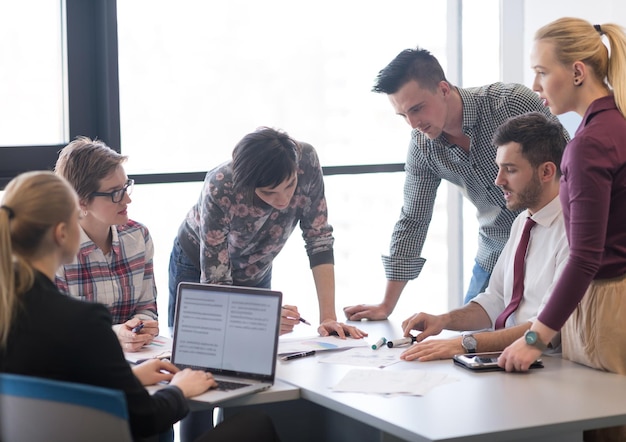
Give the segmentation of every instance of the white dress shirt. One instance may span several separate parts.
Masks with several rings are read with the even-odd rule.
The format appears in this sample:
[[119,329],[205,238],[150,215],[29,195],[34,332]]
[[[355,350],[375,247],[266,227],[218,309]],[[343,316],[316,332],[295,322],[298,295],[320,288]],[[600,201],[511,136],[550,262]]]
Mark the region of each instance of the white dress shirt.
[[[524,296],[517,310],[511,314],[505,323],[505,327],[510,327],[535,320],[547,302],[554,286],[568,258],[569,250],[559,196],[558,196],[531,217],[536,223],[531,232],[525,262],[524,285]],[[491,319],[492,326],[511,300],[514,276],[513,270],[515,253],[529,212],[525,210],[517,217],[512,225],[510,236],[495,266],[487,289],[472,300],[483,307]]]

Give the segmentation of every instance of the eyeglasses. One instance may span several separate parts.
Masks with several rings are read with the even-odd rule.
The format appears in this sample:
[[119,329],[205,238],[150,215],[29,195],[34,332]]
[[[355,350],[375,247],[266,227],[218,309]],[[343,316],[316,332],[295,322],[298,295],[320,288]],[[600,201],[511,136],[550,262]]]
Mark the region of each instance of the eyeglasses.
[[134,183],[134,179],[129,179],[121,189],[110,192],[92,192],[89,197],[102,196],[110,197],[113,203],[117,203],[121,202],[125,194],[131,195],[133,189]]

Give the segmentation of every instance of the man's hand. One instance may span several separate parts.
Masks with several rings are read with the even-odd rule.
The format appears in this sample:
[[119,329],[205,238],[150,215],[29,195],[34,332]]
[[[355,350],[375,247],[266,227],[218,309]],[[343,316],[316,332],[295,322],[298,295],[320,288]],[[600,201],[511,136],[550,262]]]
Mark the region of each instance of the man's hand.
[[402,322],[402,327],[404,336],[410,336],[410,330],[416,330],[422,332],[417,337],[417,342],[421,342],[428,337],[439,334],[446,326],[446,321],[443,315],[434,316],[423,312],[415,314]]
[[423,362],[428,361],[451,358],[456,354],[466,353],[461,344],[461,338],[454,338],[452,339],[434,339],[419,343],[414,344],[400,355],[401,359],[408,361],[418,360]]
[[371,305],[363,304],[345,307],[343,310],[347,320],[354,321],[360,321],[361,319],[378,320],[386,320],[391,312],[388,311],[387,307],[383,304],[375,304]]

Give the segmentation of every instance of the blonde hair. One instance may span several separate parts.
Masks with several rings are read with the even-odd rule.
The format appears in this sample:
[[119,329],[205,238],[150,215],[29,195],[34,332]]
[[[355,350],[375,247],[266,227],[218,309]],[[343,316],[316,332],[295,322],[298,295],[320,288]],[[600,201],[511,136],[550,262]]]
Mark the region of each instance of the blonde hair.
[[127,160],[127,156],[122,155],[110,148],[102,140],[93,140],[87,137],[79,136],[60,151],[55,167],[55,172],[69,181],[76,191],[81,201],[88,201],[92,198],[91,194],[99,190],[100,182]]
[[[535,35],[535,40],[548,40],[554,43],[556,56],[563,65],[570,65],[576,61],[580,61],[589,66],[597,79],[612,88],[617,106],[621,114],[626,117],[626,35],[623,28],[616,24],[593,25],[584,19],[565,17],[556,20],[540,28]],[[602,40],[602,35],[606,35],[609,43],[610,53]]]
[[50,251],[51,246],[44,241],[44,237],[51,228],[62,222],[68,221],[77,209],[76,194],[67,181],[51,172],[44,171],[22,173],[13,179],[6,187],[0,210],[0,347],[5,347],[18,303],[19,297],[32,287],[34,280],[34,271],[29,262],[32,258],[38,257]]

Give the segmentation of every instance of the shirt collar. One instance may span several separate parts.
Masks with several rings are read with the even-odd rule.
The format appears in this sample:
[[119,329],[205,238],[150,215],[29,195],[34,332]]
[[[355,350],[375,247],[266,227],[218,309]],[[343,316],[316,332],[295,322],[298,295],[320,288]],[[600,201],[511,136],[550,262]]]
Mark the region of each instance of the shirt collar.
[[608,95],[597,99],[593,101],[587,109],[581,123],[580,128],[586,126],[593,117],[598,113],[608,110],[618,109],[617,108],[613,95]]
[[478,124],[478,106],[474,95],[469,90],[457,87],[457,91],[458,91],[461,97],[462,103],[462,120],[463,132],[468,136],[468,131]]
[[[80,249],[78,253],[84,256],[88,255],[92,252],[97,248],[96,244],[92,241],[80,225]],[[114,253],[119,255],[119,237],[116,225],[111,227],[112,233],[112,247],[111,249]]]
[[[557,195],[554,199],[538,211],[531,217],[537,224],[541,225],[546,228],[551,226],[554,221],[558,218],[562,211],[561,206],[559,195]],[[527,218],[530,215],[527,209],[524,213]]]

